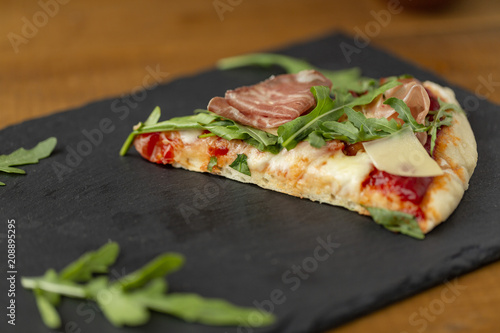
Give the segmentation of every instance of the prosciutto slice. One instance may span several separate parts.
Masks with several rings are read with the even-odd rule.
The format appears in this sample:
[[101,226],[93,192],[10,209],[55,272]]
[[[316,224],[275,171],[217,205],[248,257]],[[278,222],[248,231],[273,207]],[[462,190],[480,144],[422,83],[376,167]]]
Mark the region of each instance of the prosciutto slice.
[[[430,98],[422,83],[416,79],[405,79],[399,80],[402,84],[388,90],[383,94],[379,96],[371,103],[360,108],[367,118],[379,118],[396,119],[397,122],[403,123],[398,114],[393,108],[388,105],[384,104],[384,101],[392,97],[395,97],[402,100],[406,103],[417,122],[421,124],[425,124],[425,119],[430,109]],[[417,133],[417,136],[423,145],[428,138],[426,133]]]
[[207,109],[219,115],[256,128],[263,129],[274,128],[292,120],[314,108],[316,103],[312,94],[309,89],[314,86],[323,86],[332,87],[331,81],[315,70],[305,70],[295,74],[286,74],[277,76],[273,76],[262,82],[252,86],[247,86],[227,91],[224,98],[220,97],[215,97],[210,100]]

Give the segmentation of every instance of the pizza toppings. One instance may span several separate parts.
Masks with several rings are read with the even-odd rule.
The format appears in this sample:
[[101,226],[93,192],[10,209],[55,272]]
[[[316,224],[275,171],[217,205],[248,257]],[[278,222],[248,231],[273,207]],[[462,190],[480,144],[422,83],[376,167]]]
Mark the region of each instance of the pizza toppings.
[[[413,78],[408,78],[399,80],[402,84],[388,90],[383,94],[379,95],[372,103],[360,107],[360,110],[369,118],[379,118],[394,119],[402,125],[405,123],[399,116],[396,110],[389,105],[384,103],[388,99],[393,97],[403,101],[409,108],[414,119],[420,124],[425,124],[425,119],[430,109],[431,103],[430,96],[420,81]],[[427,133],[417,133],[417,136],[423,146],[427,140]]]
[[374,188],[381,191],[387,195],[391,193],[396,195],[403,201],[408,201],[416,205],[420,204],[429,186],[432,181],[433,177],[408,177],[393,175],[381,170],[374,169],[363,183],[362,186]]
[[426,177],[442,175],[443,172],[435,160],[430,157],[428,153],[418,140],[411,129],[405,126],[403,129],[388,137],[363,143],[366,152],[370,157],[373,163],[378,169],[394,175],[413,177]]
[[182,148],[183,144],[183,141],[181,141],[177,132],[163,132],[161,133],[151,133],[139,135],[135,140],[134,144],[138,152],[144,157],[155,163],[169,164],[174,162],[175,152],[176,149]]
[[237,157],[229,166],[239,172],[248,176],[251,176],[251,173],[249,167],[247,163],[247,156],[244,154],[238,154]]
[[214,137],[210,138],[213,139],[208,146],[208,154],[211,156],[220,157],[218,156],[223,156],[227,154],[229,150],[228,145],[228,141],[223,139],[219,137]]
[[430,105],[430,99],[426,90],[418,80],[410,78],[399,80],[402,84],[390,89],[389,89],[378,97],[371,103],[361,107],[362,112],[369,118],[385,118],[389,119],[394,118],[402,124],[402,120],[398,118],[398,113],[393,108],[386,104],[384,104],[384,101],[392,97],[394,97],[404,101],[410,109],[413,116],[419,124],[424,124]]
[[242,124],[251,126],[259,129],[272,128],[277,127],[292,120],[309,111],[316,105],[314,97],[310,90],[314,86],[326,86],[331,88],[332,83],[320,73],[314,70],[305,70],[295,74],[286,74],[272,77],[258,84],[248,87],[241,87],[234,90],[228,90],[225,95],[225,98],[219,97],[212,98],[208,105],[208,110],[226,118],[234,120]]
[[218,164],[218,160],[216,156],[211,156],[209,162],[207,166],[207,171],[209,172],[213,172],[213,168],[217,166]]
[[375,222],[383,226],[389,230],[395,232],[399,232],[418,239],[424,239],[424,234],[420,228],[417,221],[413,215],[401,212],[389,210],[381,208],[371,207],[366,207]]
[[[375,221],[390,230],[420,238],[443,219],[428,208],[429,197],[432,202],[436,182],[449,181],[443,171],[432,157],[439,134],[444,126],[456,126],[463,114],[450,89],[404,76],[377,80],[361,77],[358,70],[350,70],[341,72],[318,70],[305,62],[282,56],[258,56],[258,62],[269,65],[278,61],[290,74],[276,76],[255,85],[227,91],[224,97],[215,97],[209,102],[208,110],[196,110],[194,115],[175,118],[159,123],[160,109],[156,108],[146,122],[137,124],[119,152],[124,155],[132,143],[145,158],[153,162],[168,164],[196,171],[209,172],[290,194],[346,207],[372,216]],[[443,145],[438,141],[440,164],[445,168],[441,158]],[[256,58],[238,59],[240,65]]]

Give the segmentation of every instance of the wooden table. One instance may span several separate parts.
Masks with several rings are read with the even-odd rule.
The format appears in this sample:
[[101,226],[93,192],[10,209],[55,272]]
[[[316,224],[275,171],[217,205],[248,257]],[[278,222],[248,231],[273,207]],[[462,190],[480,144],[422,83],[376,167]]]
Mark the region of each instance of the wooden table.
[[[124,94],[140,87],[149,67],[169,74],[161,77],[166,81],[210,67],[218,59],[227,56],[283,46],[336,30],[340,30],[354,36],[360,31],[368,36],[372,44],[390,51],[438,73],[448,80],[500,104],[500,2],[492,0],[458,1],[441,11],[417,11],[405,6],[390,9],[387,2],[380,0],[336,1],[319,0],[299,1],[271,0],[150,1],[114,0],[110,1],[42,0],[43,6],[36,1],[3,0],[0,4],[0,74],[1,128],[32,118],[48,114],[106,97]],[[452,302],[442,302],[443,294],[448,286],[444,284],[354,321],[330,332],[494,332],[500,327],[500,263],[496,263],[459,278],[456,282],[461,288]]]

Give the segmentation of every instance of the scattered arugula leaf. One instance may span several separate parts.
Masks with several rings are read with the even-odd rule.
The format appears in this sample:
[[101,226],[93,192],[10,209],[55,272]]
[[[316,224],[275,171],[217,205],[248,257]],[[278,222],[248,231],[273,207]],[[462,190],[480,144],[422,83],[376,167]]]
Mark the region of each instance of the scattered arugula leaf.
[[387,229],[394,232],[399,232],[406,235],[419,239],[424,239],[425,235],[420,228],[416,219],[413,215],[397,211],[392,211],[387,209],[372,207],[365,207],[369,212],[375,222],[381,225]]
[[117,243],[107,243],[96,251],[88,252],[66,267],[60,272],[59,277],[64,280],[68,280],[76,282],[83,282],[91,280],[94,273],[105,273],[108,271],[108,267],[114,263],[119,253],[119,247]]
[[[236,307],[227,301],[220,299],[207,299],[192,293],[172,293],[167,296],[159,297],[149,297],[143,301],[149,308],[176,316],[188,322],[196,322],[208,325],[225,326],[237,324],[245,325],[245,319],[251,318],[257,315],[261,320],[261,326],[266,326],[272,324],[274,320],[273,316],[255,309]],[[235,321],[236,317],[240,319]],[[141,294],[140,299],[142,300]]]
[[238,154],[237,157],[229,166],[234,169],[246,175],[251,176],[251,173],[247,163],[247,156],[244,154]]
[[[39,160],[46,158],[51,154],[55,147],[57,143],[57,139],[55,137],[51,137],[39,143],[33,148],[28,150],[20,148],[8,155],[0,155],[0,171],[8,173],[23,174],[27,174],[24,170],[17,168],[12,167],[22,165],[35,164],[39,162]],[[6,184],[0,181],[0,186],[4,186]]]
[[210,172],[213,172],[213,167],[218,165],[218,161],[216,156],[211,156],[209,162],[207,166],[207,170]]
[[156,311],[172,315],[189,322],[221,326],[236,325],[249,326],[247,318],[259,315],[262,320],[258,326],[264,326],[272,324],[275,320],[275,316],[257,309],[237,306],[223,300],[206,298],[190,293],[166,293],[167,287],[164,276],[181,268],[184,262],[183,256],[176,253],[167,253],[157,257],[143,267],[111,283],[106,276],[91,277],[93,273],[105,273],[110,265],[114,263],[119,251],[119,245],[112,242],[106,244],[99,249],[85,254],[58,273],[50,268],[42,277],[21,277],[21,283],[24,288],[33,290],[42,319],[46,326],[57,330],[61,325],[61,320],[55,308],[61,296],[87,299],[96,301],[103,313],[113,325],[121,327],[125,325],[134,326],[145,324],[150,319],[150,310]]
[[[143,325],[149,320],[150,316],[148,308],[141,303],[134,300],[132,296],[134,294],[125,291],[115,284],[110,286],[107,277],[100,277],[93,282],[89,292],[93,300],[94,298],[105,316],[114,326],[121,327],[126,325],[133,326]],[[101,295],[107,295],[104,297]]]
[[331,81],[334,87],[361,93],[378,87],[378,82],[374,79],[361,76],[361,70],[357,67],[335,71],[323,69],[316,67],[304,60],[288,56],[278,54],[262,53],[255,53],[226,58],[219,61],[217,65],[219,69],[226,70],[245,66],[256,65],[264,67],[268,67],[274,65],[282,67],[288,73],[297,73],[303,70],[313,69],[320,72]]
[[47,327],[55,329],[59,328],[61,325],[61,320],[59,315],[55,307],[51,302],[46,296],[43,291],[39,289],[35,289],[34,292],[35,297],[37,306],[40,312],[42,320]]
[[184,265],[184,257],[176,253],[166,253],[159,256],[138,270],[131,273],[114,282],[115,285],[124,290],[134,289],[142,286],[151,280],[157,278],[162,277],[178,270]]

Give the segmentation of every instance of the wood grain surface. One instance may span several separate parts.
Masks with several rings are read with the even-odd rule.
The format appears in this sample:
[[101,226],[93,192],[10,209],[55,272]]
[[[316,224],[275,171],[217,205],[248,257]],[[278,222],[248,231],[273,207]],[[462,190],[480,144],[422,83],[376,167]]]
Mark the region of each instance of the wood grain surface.
[[[452,1],[442,9],[414,9],[405,3],[414,4],[420,0],[407,0],[397,6],[397,1],[369,0],[348,1],[314,0],[289,1],[281,0],[191,0],[187,1],[77,0],[43,0],[39,1],[1,0],[0,5],[0,128],[32,118],[53,113],[106,97],[117,96],[141,88],[150,69],[159,69],[159,80],[164,81],[212,67],[217,59],[232,55],[285,46],[340,30],[354,37],[361,32],[367,36],[371,45],[383,48],[435,72],[450,81],[474,92],[477,96],[500,104],[500,2],[494,0]],[[500,261],[410,298],[363,317],[329,332],[497,332],[500,325]]]

